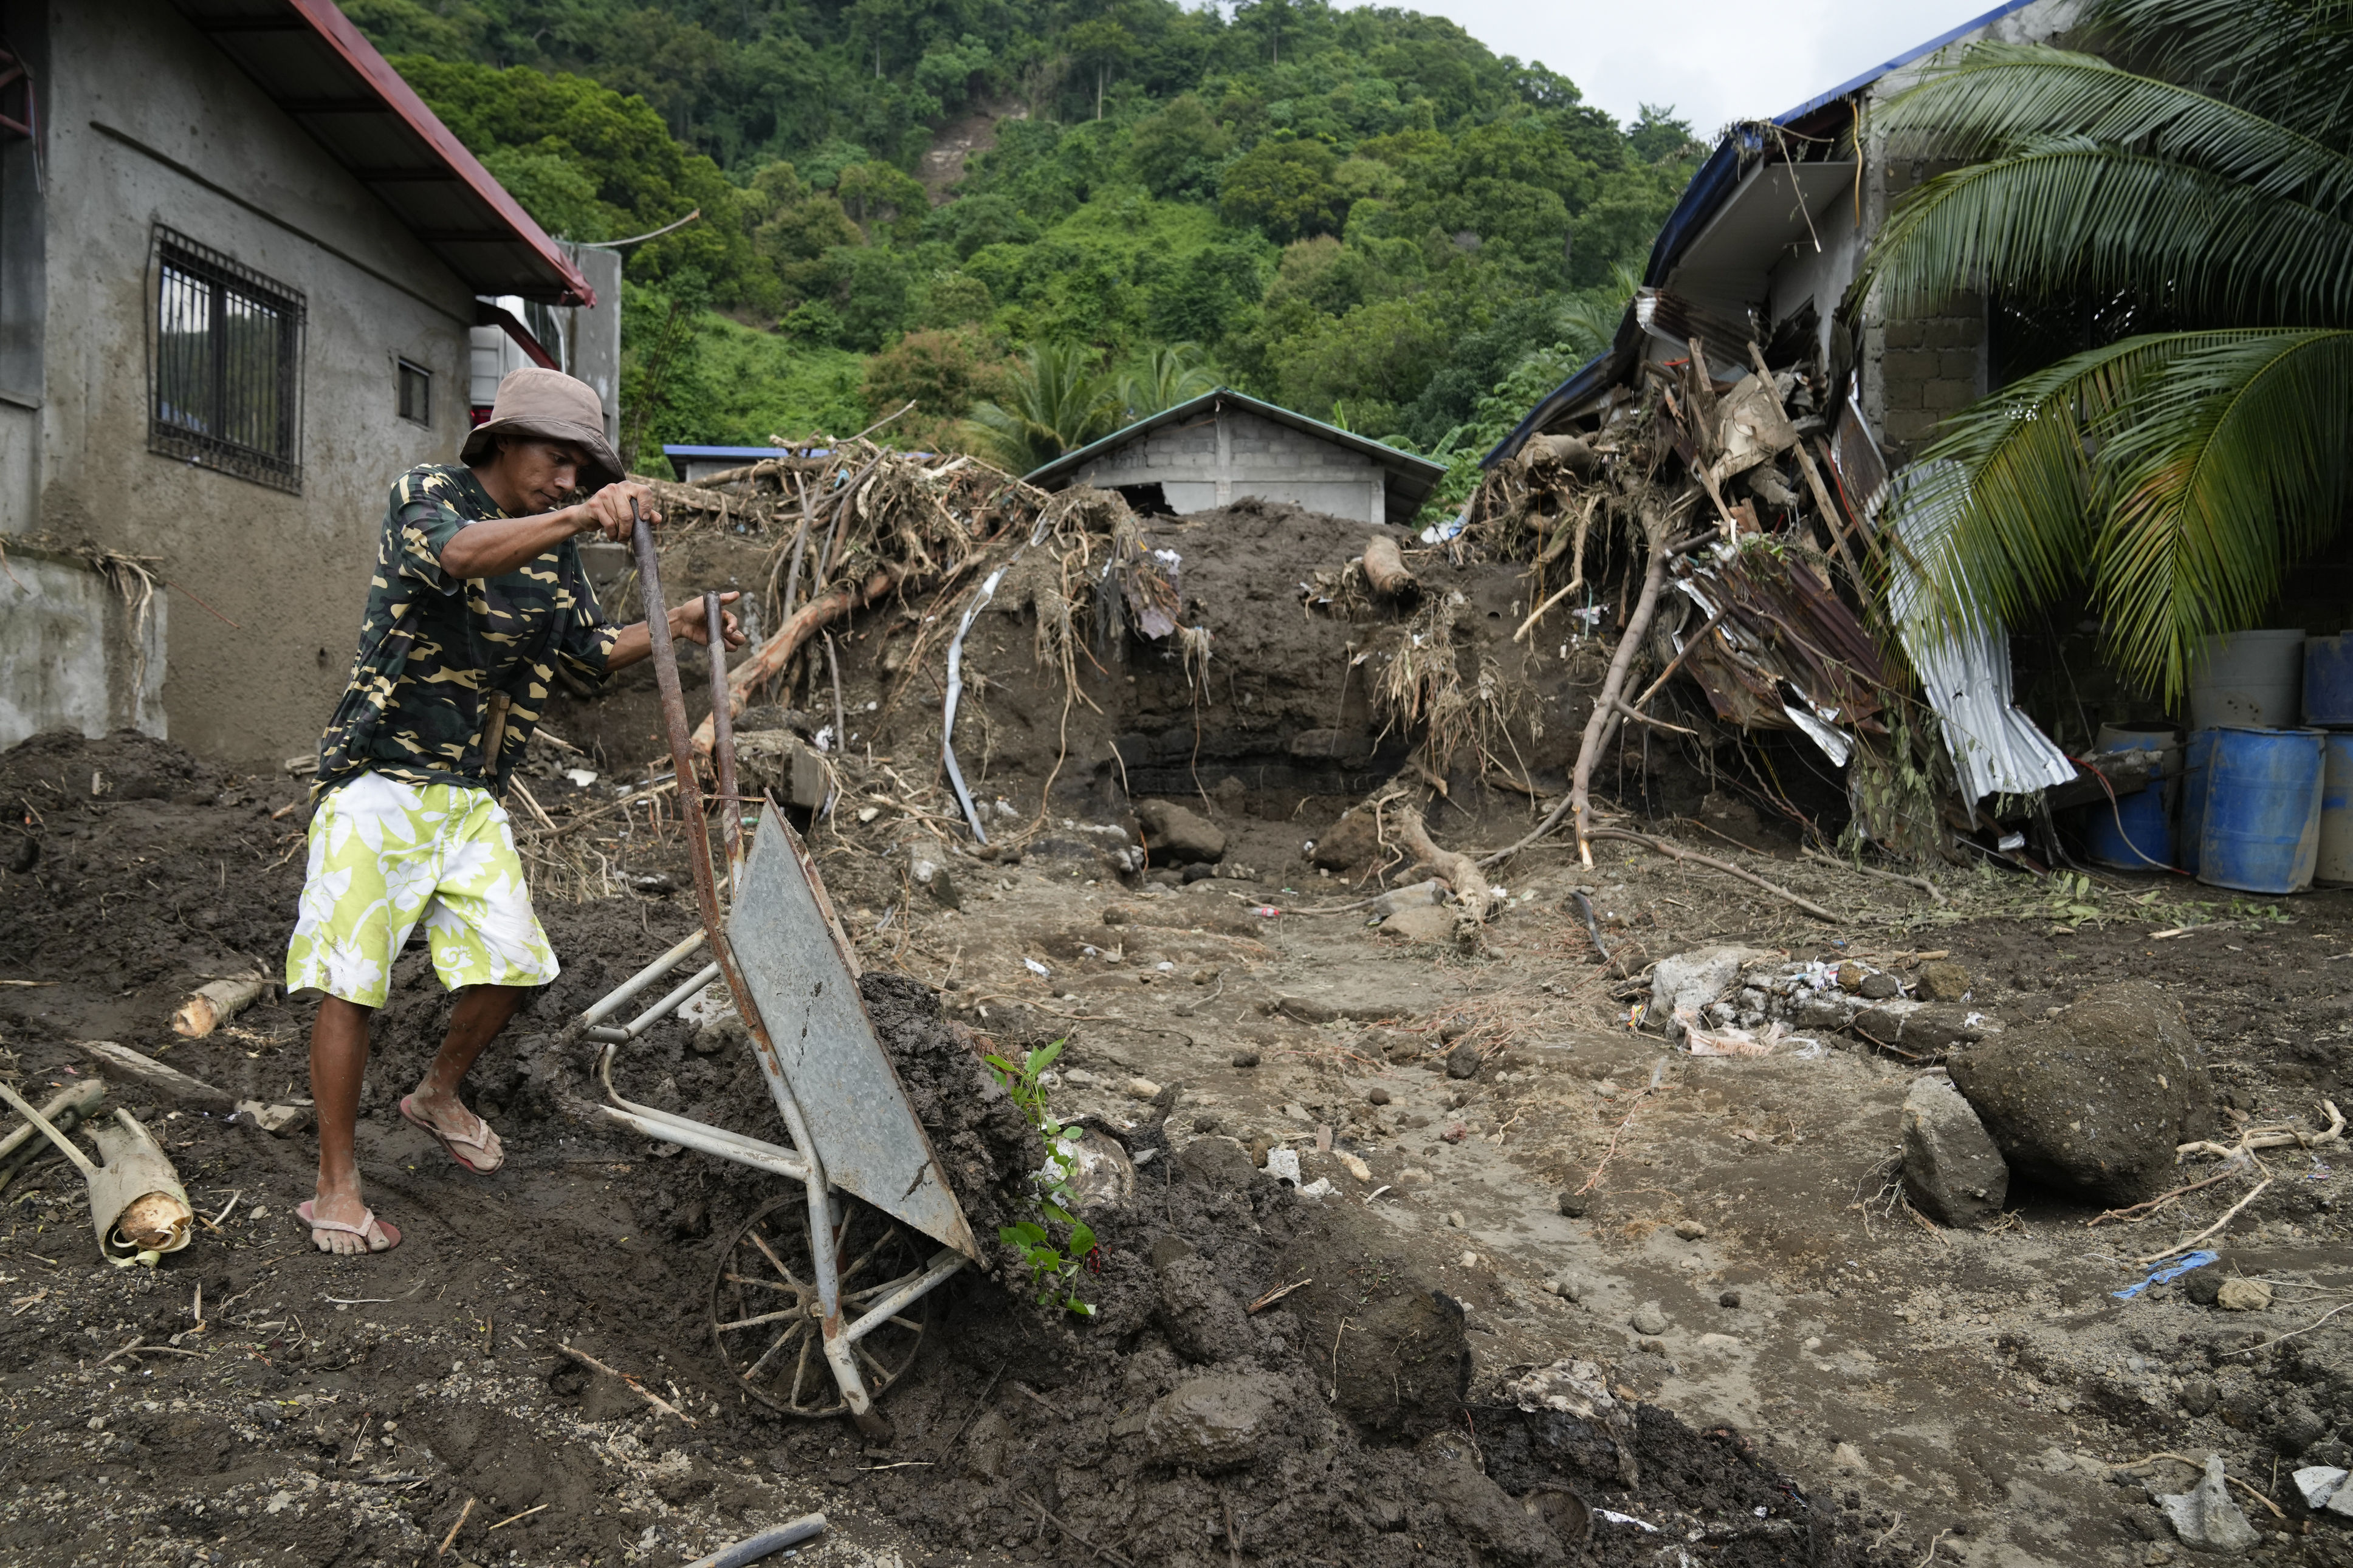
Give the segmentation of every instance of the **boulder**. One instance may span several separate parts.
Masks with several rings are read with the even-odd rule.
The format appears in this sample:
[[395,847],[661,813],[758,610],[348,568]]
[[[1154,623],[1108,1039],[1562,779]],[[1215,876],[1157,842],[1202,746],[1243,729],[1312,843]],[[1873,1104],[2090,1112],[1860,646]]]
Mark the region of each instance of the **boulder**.
[[1155,867],[1215,863],[1223,858],[1228,844],[1225,833],[1204,816],[1175,803],[1155,800],[1136,801],[1135,814],[1142,827],[1149,862]]
[[1415,1481],[1423,1500],[1437,1505],[1472,1549],[1503,1562],[1516,1564],[1556,1563],[1566,1559],[1559,1539],[1546,1516],[1512,1498],[1466,1456],[1453,1451],[1452,1433],[1425,1443]]
[[1280,1403],[1262,1374],[1219,1373],[1195,1377],[1181,1383],[1148,1407],[1143,1434],[1154,1458],[1204,1473],[1228,1469],[1250,1463],[1280,1425]]
[[1651,1015],[1664,1023],[1670,1038],[1680,1040],[1684,1031],[1673,1019],[1676,1009],[1685,1009],[1694,1014],[1725,995],[1737,981],[1743,963],[1775,955],[1742,946],[1720,945],[1691,951],[1661,960],[1653,969]]
[[1449,907],[1426,904],[1402,910],[1388,917],[1378,928],[1383,933],[1422,943],[1445,943],[1454,941],[1456,927],[1455,912]]
[[1909,1200],[1931,1219],[1947,1226],[1976,1227],[1999,1219],[2008,1187],[2009,1168],[1969,1103],[1947,1079],[1925,1075],[1913,1084],[1901,1112],[1904,1174]]
[[1340,871],[1367,862],[1381,852],[1380,837],[1373,810],[1360,805],[1346,811],[1315,840],[1311,858],[1315,866]]
[[2213,1092],[2178,1003],[2147,982],[2126,982],[2096,988],[2048,1021],[2013,1027],[1950,1058],[1948,1069],[2015,1176],[2108,1204],[2139,1203],[2171,1185],[2176,1146],[2206,1134],[2212,1112]]

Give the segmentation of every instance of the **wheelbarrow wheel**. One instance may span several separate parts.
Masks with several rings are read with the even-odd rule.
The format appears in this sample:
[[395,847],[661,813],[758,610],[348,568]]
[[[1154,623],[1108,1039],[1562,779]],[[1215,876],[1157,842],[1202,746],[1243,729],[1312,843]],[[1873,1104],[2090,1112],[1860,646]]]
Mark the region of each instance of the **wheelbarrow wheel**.
[[[848,1407],[823,1351],[819,1299],[810,1256],[807,1200],[797,1193],[762,1206],[734,1234],[719,1256],[711,1281],[710,1316],[719,1357],[743,1393],[780,1413],[814,1419],[841,1415]],[[854,1320],[884,1294],[923,1273],[935,1247],[902,1223],[848,1194],[839,1194],[840,1217],[834,1246],[844,1319]],[[877,1399],[913,1365],[932,1315],[929,1294],[912,1302],[852,1347],[868,1396]]]

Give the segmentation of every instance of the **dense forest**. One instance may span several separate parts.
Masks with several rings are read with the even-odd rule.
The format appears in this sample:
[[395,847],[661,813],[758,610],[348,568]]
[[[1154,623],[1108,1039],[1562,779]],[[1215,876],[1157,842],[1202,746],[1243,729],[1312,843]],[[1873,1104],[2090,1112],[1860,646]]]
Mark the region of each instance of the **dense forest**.
[[918,412],[891,426],[903,443],[983,444],[1008,462],[1036,460],[1218,380],[1459,465],[1458,470],[1612,329],[1645,250],[1701,153],[1685,123],[1657,109],[1621,127],[1555,71],[1495,54],[1450,22],[1408,11],[1273,0],[1188,10],[1166,0],[344,0],[344,7],[448,123],[553,234],[612,241],[702,216],[627,252],[624,434],[644,468],[664,441],[736,443],[857,428],[913,399]]

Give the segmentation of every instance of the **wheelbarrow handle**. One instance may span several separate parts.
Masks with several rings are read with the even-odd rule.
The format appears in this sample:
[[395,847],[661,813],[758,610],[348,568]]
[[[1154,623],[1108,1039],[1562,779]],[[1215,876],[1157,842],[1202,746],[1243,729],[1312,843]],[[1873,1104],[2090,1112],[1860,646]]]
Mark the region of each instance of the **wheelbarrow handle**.
[[652,532],[631,497],[632,534],[652,659],[678,787],[676,796],[689,836],[689,857],[700,910],[715,954],[724,960],[725,947],[701,788],[696,773],[677,658]]

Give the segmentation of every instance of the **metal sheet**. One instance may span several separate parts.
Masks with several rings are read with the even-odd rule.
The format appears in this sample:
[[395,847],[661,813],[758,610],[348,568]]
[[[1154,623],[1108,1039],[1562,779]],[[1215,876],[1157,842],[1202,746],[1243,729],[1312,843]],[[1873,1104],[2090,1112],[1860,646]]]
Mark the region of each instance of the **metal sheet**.
[[836,929],[813,866],[778,810],[763,811],[728,926],[730,943],[829,1182],[976,1260],[978,1247],[864,1010],[856,982],[856,967]]

